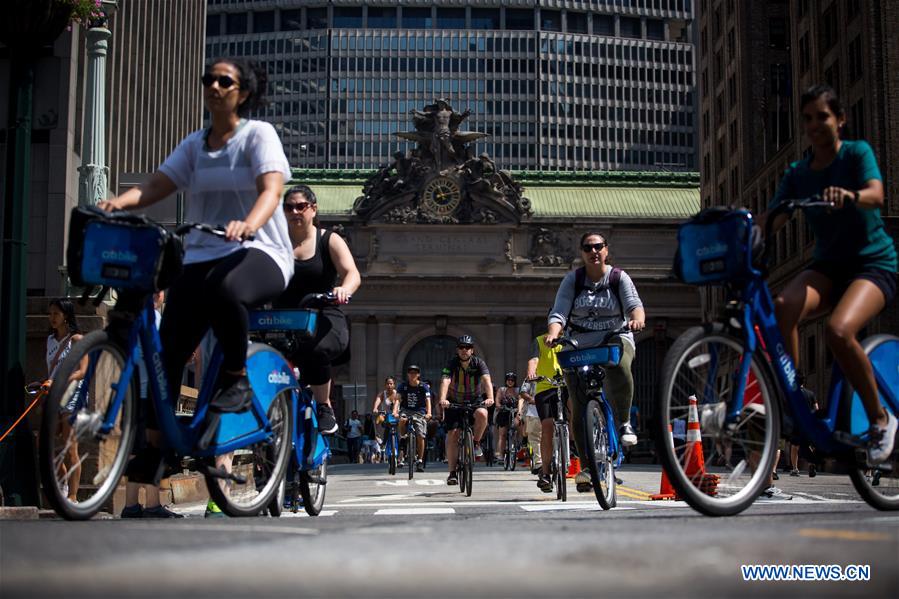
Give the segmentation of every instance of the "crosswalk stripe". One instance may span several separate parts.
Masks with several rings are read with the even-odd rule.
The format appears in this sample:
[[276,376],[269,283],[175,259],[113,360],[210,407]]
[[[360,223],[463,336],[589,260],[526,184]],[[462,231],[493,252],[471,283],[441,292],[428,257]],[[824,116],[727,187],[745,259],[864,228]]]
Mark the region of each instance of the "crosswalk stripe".
[[376,511],[374,515],[389,515],[393,516],[402,515],[439,515],[454,514],[457,512],[452,508],[388,508]]
[[[523,510],[529,512],[567,511],[575,510],[582,511],[605,511],[598,504],[594,503],[589,505],[575,504],[565,504],[537,505],[524,505],[518,506]],[[637,508],[632,507],[616,506],[613,510],[632,510]]]

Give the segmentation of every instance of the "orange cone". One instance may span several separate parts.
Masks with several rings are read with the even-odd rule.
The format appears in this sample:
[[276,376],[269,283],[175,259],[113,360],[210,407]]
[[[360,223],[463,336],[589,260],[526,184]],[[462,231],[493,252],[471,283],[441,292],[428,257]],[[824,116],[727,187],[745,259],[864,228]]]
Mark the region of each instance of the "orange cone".
[[696,486],[705,493],[711,496],[716,495],[717,486],[719,476],[705,472],[703,451],[697,405],[697,397],[690,394],[686,435],[686,446],[683,461],[687,478]]
[[568,471],[566,474],[566,478],[573,478],[579,473],[580,469],[579,458],[572,456],[570,458],[570,463]]
[[[669,480],[666,472],[663,466],[663,468],[659,493],[650,496],[650,500],[672,500],[676,499],[676,492]],[[673,429],[671,424],[669,424],[668,442],[673,450]]]

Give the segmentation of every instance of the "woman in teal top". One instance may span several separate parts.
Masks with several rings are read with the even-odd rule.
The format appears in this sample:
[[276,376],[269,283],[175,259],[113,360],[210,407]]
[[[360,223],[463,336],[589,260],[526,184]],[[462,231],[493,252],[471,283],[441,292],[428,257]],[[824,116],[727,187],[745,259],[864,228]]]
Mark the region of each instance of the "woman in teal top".
[[[845,112],[833,89],[827,86],[815,86],[803,94],[800,101],[802,124],[812,147],[809,157],[789,165],[769,209],[785,200],[806,198],[816,194],[834,207],[806,210],[806,216],[816,240],[812,264],[789,283],[775,301],[777,318],[789,351],[798,367],[799,345],[798,323],[831,312],[826,328],[826,341],[840,367],[862,399],[872,426],[872,444],[868,451],[869,463],[885,461],[891,454],[898,420],[880,406],[872,368],[856,336],[897,294],[897,255],[893,241],[886,231],[880,213],[885,201],[882,177],[872,150],[866,141],[841,141],[840,132],[846,123]],[[788,217],[782,214],[775,223],[775,230],[783,226]]]

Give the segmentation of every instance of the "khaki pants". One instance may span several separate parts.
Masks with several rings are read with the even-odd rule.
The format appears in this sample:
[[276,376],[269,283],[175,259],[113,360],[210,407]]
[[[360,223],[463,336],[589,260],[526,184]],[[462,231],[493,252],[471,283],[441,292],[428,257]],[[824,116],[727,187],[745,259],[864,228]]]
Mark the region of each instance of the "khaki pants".
[[541,426],[541,422],[539,418],[534,416],[525,416],[525,426],[529,442],[533,455],[533,461],[532,468],[537,468],[542,466],[541,447],[542,430]]

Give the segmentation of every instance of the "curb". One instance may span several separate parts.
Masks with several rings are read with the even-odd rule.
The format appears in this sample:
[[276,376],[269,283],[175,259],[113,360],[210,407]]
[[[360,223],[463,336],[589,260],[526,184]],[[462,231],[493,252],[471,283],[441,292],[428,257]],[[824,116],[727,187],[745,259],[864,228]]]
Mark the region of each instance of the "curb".
[[0,507],[0,520],[38,520],[40,516],[40,510],[35,506],[17,506],[15,507]]

